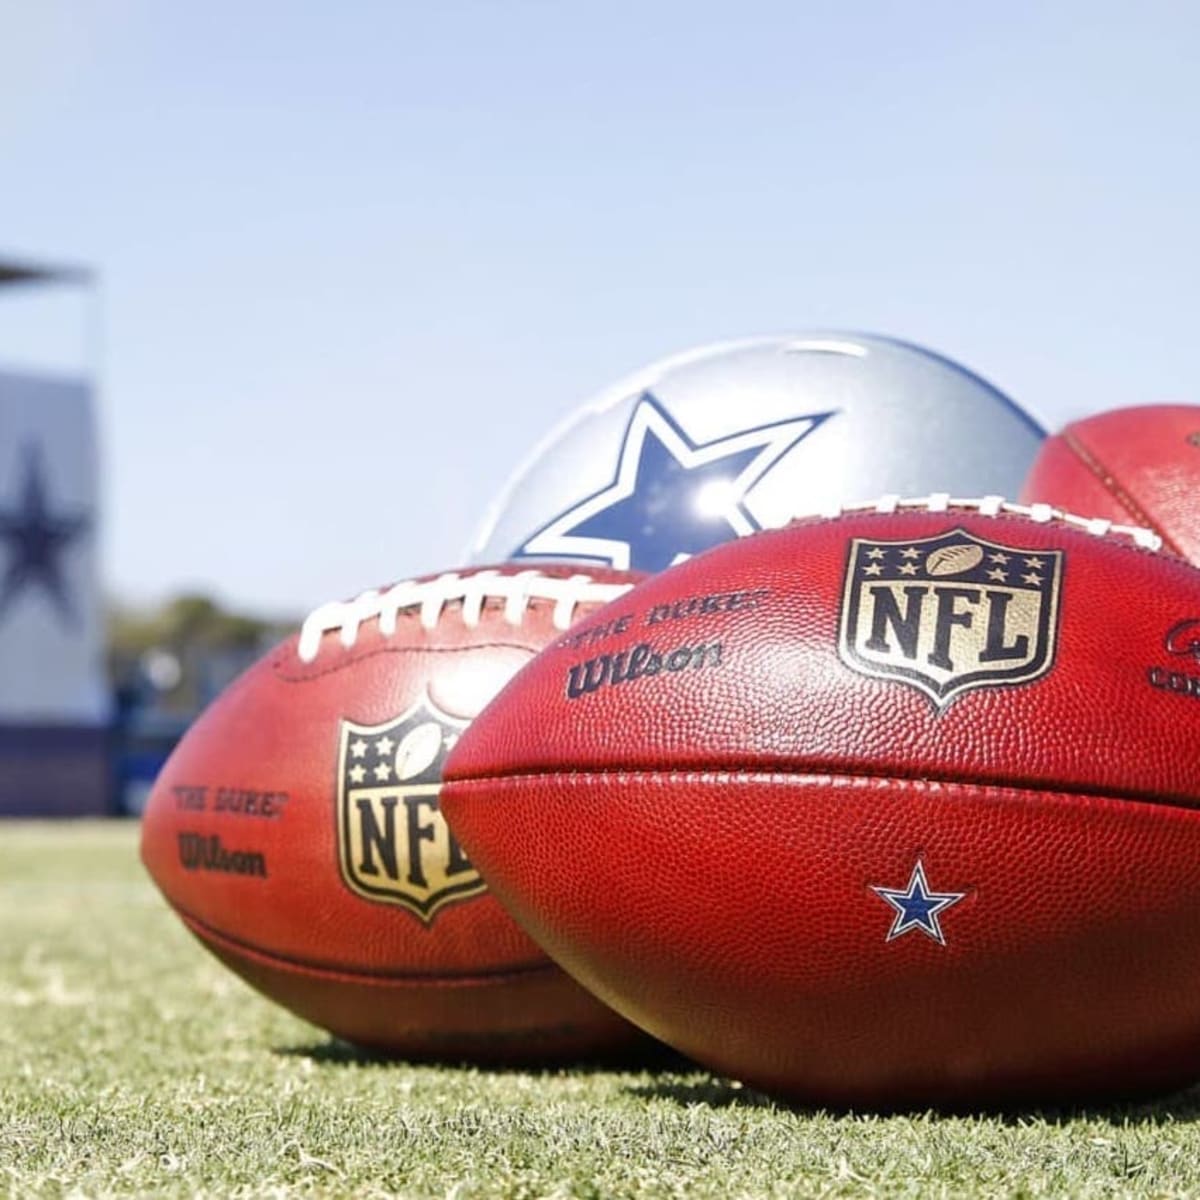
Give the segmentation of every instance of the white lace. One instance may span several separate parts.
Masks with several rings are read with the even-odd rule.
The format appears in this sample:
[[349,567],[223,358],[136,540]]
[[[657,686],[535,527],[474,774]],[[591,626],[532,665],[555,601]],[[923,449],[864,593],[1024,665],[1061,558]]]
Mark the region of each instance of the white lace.
[[873,501],[846,505],[834,505],[813,515],[830,518],[861,512],[894,513],[900,511],[924,511],[939,513],[965,509],[990,517],[1006,514],[1020,515],[1040,524],[1059,522],[1079,529],[1096,536],[1112,535],[1127,538],[1140,547],[1154,551],[1162,549],[1162,538],[1149,529],[1137,526],[1118,524],[1104,518],[1086,518],[1041,502],[1026,506],[1007,501],[1001,497],[993,495],[980,498],[953,498],[947,493],[936,493],[925,497],[905,498],[890,494]]
[[472,573],[446,573],[430,581],[402,581],[383,591],[369,590],[350,601],[337,601],[321,605],[304,620],[296,651],[303,662],[314,661],[324,634],[339,630],[341,644],[348,648],[354,645],[361,624],[378,617],[381,635],[394,636],[400,611],[419,608],[419,622],[426,630],[435,628],[446,604],[461,601],[463,623],[470,628],[477,627],[487,598],[504,600],[503,619],[514,625],[520,625],[531,600],[545,600],[554,602],[552,621],[556,629],[565,630],[571,625],[577,605],[603,604],[624,594],[633,584],[603,584],[582,573],[565,578],[548,577],[535,569],[506,574],[491,568]]

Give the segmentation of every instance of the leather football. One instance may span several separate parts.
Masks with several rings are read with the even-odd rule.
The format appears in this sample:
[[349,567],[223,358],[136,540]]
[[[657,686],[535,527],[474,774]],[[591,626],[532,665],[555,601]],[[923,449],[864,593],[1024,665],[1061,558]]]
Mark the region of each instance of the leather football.
[[519,921],[570,973],[632,1021],[705,1065],[767,1090],[819,1104],[883,1107],[1099,1097],[1183,1084],[1200,1077],[1200,588],[1197,569],[1156,547],[1154,535],[1034,507],[933,498],[919,503],[890,501],[727,543],[653,577],[562,636],[514,678],[465,733],[448,760],[442,807],[474,863]]
[[429,577],[319,608],[296,634],[258,662],[205,711],[177,747],[156,783],[143,817],[142,858],[152,877],[189,929],[217,957],[263,993],[336,1036],[372,1049],[406,1057],[521,1062],[605,1053],[628,1044],[636,1032],[556,967],[504,912],[446,827],[437,803],[444,754],[500,685],[575,619],[627,590],[632,575],[548,567],[537,570],[502,567]]
[[1071,511],[1149,527],[1161,536],[1168,548],[1200,565],[1200,406],[1161,405],[1119,409],[1072,423],[1044,442],[1021,489],[1022,502],[1045,502]]

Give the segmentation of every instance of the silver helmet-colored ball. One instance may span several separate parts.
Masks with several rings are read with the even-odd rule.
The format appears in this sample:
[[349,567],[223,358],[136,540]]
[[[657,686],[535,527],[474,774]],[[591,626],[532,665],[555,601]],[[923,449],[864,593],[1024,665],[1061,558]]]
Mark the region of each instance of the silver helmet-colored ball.
[[1035,419],[994,387],[960,365],[920,347],[883,337],[841,333],[803,333],[712,344],[659,361],[607,388],[549,436],[511,480],[486,519],[471,552],[474,561],[569,559],[653,572],[720,542],[836,506],[888,494],[1015,495],[1045,433]]

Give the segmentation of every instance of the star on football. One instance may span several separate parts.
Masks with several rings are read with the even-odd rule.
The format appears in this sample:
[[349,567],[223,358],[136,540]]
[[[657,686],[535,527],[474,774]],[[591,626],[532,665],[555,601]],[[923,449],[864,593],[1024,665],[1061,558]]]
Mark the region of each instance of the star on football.
[[620,569],[660,570],[723,541],[758,531],[762,527],[745,504],[747,494],[790,451],[835,413],[829,410],[745,430],[705,443],[693,441],[649,391],[640,396],[624,435],[613,482],[553,519],[517,549],[513,558],[556,556],[593,559]]
[[940,921],[940,914],[963,899],[968,894],[951,892],[939,893],[930,891],[922,862],[918,859],[911,875],[906,890],[872,886],[871,890],[895,910],[897,914],[885,940],[889,942],[913,930],[919,930],[940,945],[946,944]]

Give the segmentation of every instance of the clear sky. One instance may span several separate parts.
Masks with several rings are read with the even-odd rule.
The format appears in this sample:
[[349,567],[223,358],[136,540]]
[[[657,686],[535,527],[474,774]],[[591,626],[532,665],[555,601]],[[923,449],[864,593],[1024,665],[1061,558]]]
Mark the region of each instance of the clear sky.
[[[1196,345],[1200,320],[1200,8],[1191,4],[735,3],[512,0],[337,4],[0,1],[0,252],[92,263],[103,273],[102,428],[105,473],[103,563],[110,592],[139,600],[198,585],[239,604],[288,613],[390,579],[457,564],[487,503],[534,441],[591,393],[645,362],[707,340],[825,326],[883,332],[932,346],[979,371],[1051,424],[1090,410],[1146,401],[1200,401]],[[40,315],[26,328],[31,345],[46,333]]]

